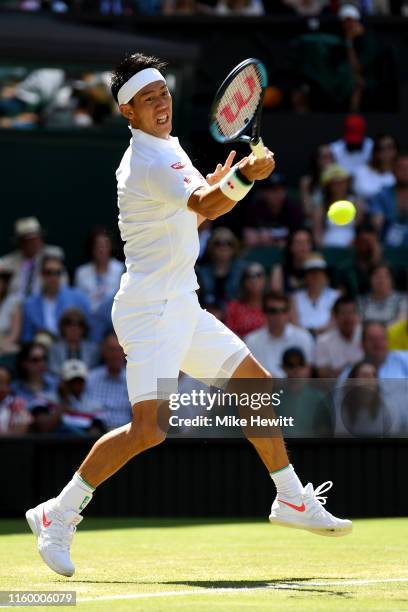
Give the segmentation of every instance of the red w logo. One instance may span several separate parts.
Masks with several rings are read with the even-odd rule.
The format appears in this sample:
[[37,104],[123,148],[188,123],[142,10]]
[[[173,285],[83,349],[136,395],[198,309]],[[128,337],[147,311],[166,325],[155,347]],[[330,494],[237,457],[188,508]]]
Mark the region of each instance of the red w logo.
[[237,90],[233,95],[233,101],[236,107],[235,113],[230,102],[220,110],[220,114],[223,115],[227,122],[230,123],[234,122],[237,118],[241,109],[245,107],[253,97],[255,91],[256,85],[255,78],[250,74],[244,81],[248,88],[249,92],[248,96],[245,98],[240,90]]

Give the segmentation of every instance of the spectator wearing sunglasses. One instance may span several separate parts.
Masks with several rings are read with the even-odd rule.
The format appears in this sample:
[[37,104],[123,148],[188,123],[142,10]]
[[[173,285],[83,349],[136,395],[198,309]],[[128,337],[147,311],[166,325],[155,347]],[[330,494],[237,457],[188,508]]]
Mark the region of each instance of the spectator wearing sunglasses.
[[225,324],[241,338],[261,327],[266,323],[266,318],[262,308],[262,302],[265,289],[266,279],[265,270],[261,264],[254,262],[247,265],[241,277],[240,286],[240,295],[237,300],[233,300],[228,304],[226,309]]
[[49,355],[49,365],[50,371],[57,375],[60,375],[62,365],[65,361],[73,359],[80,360],[86,365],[88,369],[92,369],[98,365],[100,358],[98,345],[94,342],[88,339],[89,329],[86,319],[82,311],[77,308],[73,307],[65,310],[59,322],[60,339],[55,342],[50,348]]
[[290,308],[289,299],[286,295],[275,292],[269,292],[264,296],[263,309],[266,316],[266,325],[245,337],[245,342],[256,359],[270,372],[276,376],[282,377],[286,376],[281,366],[284,352],[289,348],[297,348],[303,351],[308,362],[311,363],[314,343],[312,336],[309,332],[289,322],[289,314]]
[[228,228],[222,227],[218,227],[213,232],[208,242],[208,249],[209,263],[207,264],[198,266],[197,273],[199,279],[200,291],[200,299],[201,303],[210,304],[217,302],[225,306],[228,301],[236,298],[239,291],[240,278],[245,265],[245,263],[237,259],[238,241],[232,231]]
[[44,330],[50,333],[56,338],[59,334],[59,322],[64,311],[70,307],[77,307],[83,312],[88,323],[90,319],[90,305],[87,297],[78,289],[65,286],[61,283],[64,270],[61,259],[48,255],[43,258],[41,268],[41,289],[39,293],[30,297],[25,304],[23,314],[23,326],[22,341],[27,342],[31,341],[37,331]]
[[47,352],[44,346],[33,342],[23,345],[17,357],[17,378],[13,385],[13,389],[17,395],[23,398],[27,402],[27,407],[31,410],[36,406],[43,405],[41,406],[55,405],[57,401],[56,388],[57,390],[57,378],[50,373],[47,368]]

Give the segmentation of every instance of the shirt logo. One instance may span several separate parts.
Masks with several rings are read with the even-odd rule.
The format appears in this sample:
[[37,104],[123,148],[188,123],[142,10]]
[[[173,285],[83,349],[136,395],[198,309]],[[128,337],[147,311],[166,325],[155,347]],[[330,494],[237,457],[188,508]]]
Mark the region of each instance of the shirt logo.
[[171,164],[171,167],[176,170],[180,170],[184,168],[185,168],[186,164],[184,164],[181,162],[176,162],[173,164]]
[[191,183],[191,179],[189,177],[185,176],[184,177],[184,182],[188,184]]

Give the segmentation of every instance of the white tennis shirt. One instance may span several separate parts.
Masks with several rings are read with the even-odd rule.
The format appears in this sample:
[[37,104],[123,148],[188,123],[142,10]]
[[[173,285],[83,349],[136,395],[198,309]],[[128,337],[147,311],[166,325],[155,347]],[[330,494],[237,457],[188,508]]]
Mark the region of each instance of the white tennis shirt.
[[118,191],[119,227],[122,239],[125,243],[126,272],[122,277],[120,288],[116,297],[134,302],[147,302],[168,299],[187,292],[194,291],[198,288],[194,267],[199,251],[199,245],[196,213],[187,208],[188,199],[197,188],[208,185],[205,179],[193,165],[190,159],[180,145],[177,138],[161,139],[137,129],[131,129],[132,138],[116,172]]

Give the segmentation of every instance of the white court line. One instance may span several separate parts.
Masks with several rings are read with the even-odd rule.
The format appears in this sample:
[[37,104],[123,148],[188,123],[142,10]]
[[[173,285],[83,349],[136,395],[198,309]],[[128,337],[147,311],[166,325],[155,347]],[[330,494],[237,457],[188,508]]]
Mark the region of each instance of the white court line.
[[169,591],[124,594],[122,595],[110,595],[98,597],[78,598],[76,603],[118,600],[140,599],[162,597],[221,594],[224,593],[249,592],[266,590],[285,589],[314,586],[363,586],[372,584],[393,583],[408,583],[408,578],[386,578],[384,579],[359,579],[339,581],[339,580],[330,582],[326,581],[300,582],[274,584],[262,587],[252,587],[233,588],[229,587],[221,588],[209,588]]

